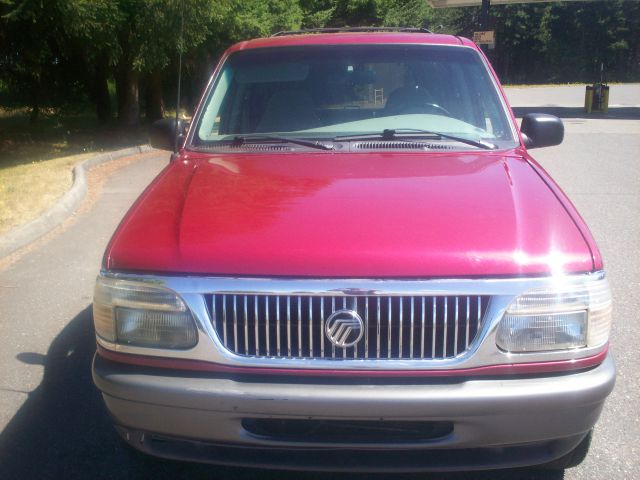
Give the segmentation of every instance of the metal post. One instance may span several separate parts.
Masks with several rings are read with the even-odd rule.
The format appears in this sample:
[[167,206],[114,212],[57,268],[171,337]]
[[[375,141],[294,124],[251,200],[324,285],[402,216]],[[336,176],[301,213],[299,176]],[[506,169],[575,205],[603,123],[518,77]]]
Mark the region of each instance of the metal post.
[[485,31],[489,29],[489,16],[490,0],[482,0],[482,2],[479,21],[480,25],[480,30]]
[[[485,31],[489,30],[489,18],[490,0],[482,0],[482,2],[479,21],[480,25],[480,30]],[[487,56],[489,53],[489,49],[488,45],[482,43],[481,48]]]
[[184,22],[184,0],[181,0],[181,9],[180,30],[178,48],[179,57],[178,58],[179,63],[178,66],[178,78],[177,91],[176,110],[174,130],[174,156],[178,153],[179,123],[179,115],[181,91],[181,81],[182,59],[183,42]]

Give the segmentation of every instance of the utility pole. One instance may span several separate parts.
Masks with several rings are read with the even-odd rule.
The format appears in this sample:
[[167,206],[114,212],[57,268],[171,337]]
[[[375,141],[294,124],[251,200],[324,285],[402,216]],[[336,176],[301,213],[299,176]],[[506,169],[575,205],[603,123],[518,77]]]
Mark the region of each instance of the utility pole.
[[179,131],[180,123],[179,115],[181,95],[181,83],[182,61],[183,42],[184,30],[184,0],[181,0],[180,12],[181,12],[179,37],[178,50],[178,69],[177,92],[176,109],[174,131],[174,146],[172,158],[177,155],[180,146],[179,143],[179,135],[183,132]]
[[480,24],[480,29],[484,31],[489,30],[489,16],[490,0],[482,0],[480,16],[479,22]]
[[[490,30],[489,22],[489,18],[490,0],[482,0],[479,22],[481,31],[486,31]],[[486,44],[481,44],[480,46],[486,55],[489,56],[489,46]]]

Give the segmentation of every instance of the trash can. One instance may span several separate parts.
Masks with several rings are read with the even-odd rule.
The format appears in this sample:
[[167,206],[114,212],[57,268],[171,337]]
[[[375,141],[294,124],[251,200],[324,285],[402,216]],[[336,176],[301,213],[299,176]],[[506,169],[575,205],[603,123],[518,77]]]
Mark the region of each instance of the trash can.
[[593,105],[593,94],[594,90],[593,86],[589,85],[587,86],[586,87],[585,95],[584,108],[586,113],[591,113]]
[[607,113],[608,111],[609,95],[609,86],[607,85],[602,85],[602,91],[600,108],[603,113]]
[[593,85],[586,86],[584,108],[586,113],[597,112],[607,113],[608,109],[609,93],[609,86],[603,83],[596,83]]

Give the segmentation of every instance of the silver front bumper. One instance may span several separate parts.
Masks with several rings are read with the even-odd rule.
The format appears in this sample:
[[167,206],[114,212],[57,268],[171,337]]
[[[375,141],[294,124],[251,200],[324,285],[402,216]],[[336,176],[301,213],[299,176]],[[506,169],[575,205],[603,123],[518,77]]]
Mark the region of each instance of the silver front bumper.
[[[108,361],[96,355],[93,368],[93,377],[116,424],[130,430],[214,444],[261,448],[316,449],[336,448],[391,451],[425,449],[483,449],[542,443],[570,437],[578,438],[593,427],[599,416],[605,399],[614,387],[615,368],[610,355],[601,365],[585,371],[543,376],[432,380],[419,380],[390,384],[367,384],[365,380],[315,383],[309,379],[262,379],[223,378],[194,373],[144,369]],[[248,418],[448,421],[453,423],[453,433],[424,443],[342,443],[338,445],[307,441],[292,441],[256,436],[242,428],[242,420]],[[561,456],[564,452],[556,451],[551,457]]]

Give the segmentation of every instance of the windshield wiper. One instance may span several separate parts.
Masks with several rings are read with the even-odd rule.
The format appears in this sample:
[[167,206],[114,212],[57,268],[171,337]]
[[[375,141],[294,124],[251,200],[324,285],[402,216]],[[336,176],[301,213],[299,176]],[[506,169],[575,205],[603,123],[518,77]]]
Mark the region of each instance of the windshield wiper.
[[[405,128],[399,129],[386,129],[381,133],[376,133],[357,135],[350,135],[338,136],[333,139],[336,141],[351,141],[375,138],[380,138],[386,140],[395,140],[408,137],[422,136],[422,135],[448,139],[456,141],[479,148],[492,150],[498,148],[495,144],[482,140],[471,140],[466,138],[439,132],[420,129]],[[405,133],[410,135],[404,136]]]
[[323,150],[334,150],[334,146],[325,144],[318,141],[307,140],[303,139],[280,136],[266,135],[236,135],[231,142],[236,145],[240,145],[251,142],[259,142],[263,140],[271,140],[286,143],[290,143]]

